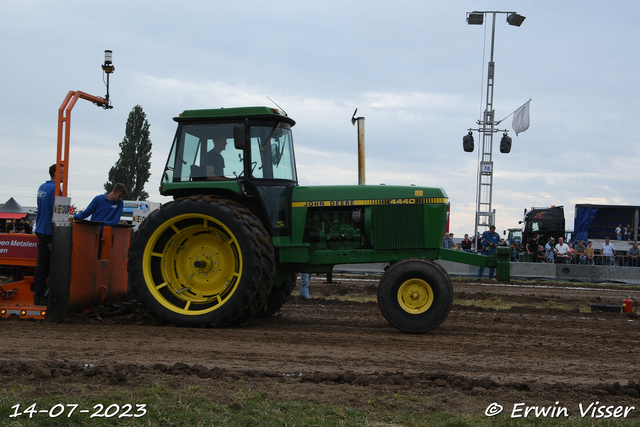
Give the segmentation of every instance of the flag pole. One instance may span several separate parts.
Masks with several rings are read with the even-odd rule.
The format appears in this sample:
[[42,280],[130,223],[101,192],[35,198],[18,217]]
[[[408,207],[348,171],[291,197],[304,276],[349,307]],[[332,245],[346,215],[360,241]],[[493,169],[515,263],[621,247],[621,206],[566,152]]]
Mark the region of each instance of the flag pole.
[[507,119],[511,116],[517,111],[520,109],[525,105],[531,101],[533,99],[529,99],[529,100],[513,111],[507,116],[501,120],[496,123],[499,124],[503,121]]

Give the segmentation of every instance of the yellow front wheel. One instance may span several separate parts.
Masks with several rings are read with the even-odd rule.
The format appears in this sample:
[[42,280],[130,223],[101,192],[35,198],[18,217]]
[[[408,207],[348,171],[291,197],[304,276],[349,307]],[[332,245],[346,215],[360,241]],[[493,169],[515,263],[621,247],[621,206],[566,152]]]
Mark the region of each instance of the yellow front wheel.
[[188,326],[227,325],[251,318],[265,303],[273,280],[273,249],[267,238],[267,234],[257,219],[243,207],[231,201],[206,196],[194,197],[174,201],[156,211],[141,225],[131,248],[129,266],[134,285],[148,309],[161,319],[169,323]]
[[419,314],[428,310],[431,306],[434,300],[433,291],[431,287],[425,280],[414,278],[412,278],[401,284],[398,290],[398,302],[401,308],[407,312],[413,314]]
[[453,300],[453,290],[448,274],[436,264],[430,261],[412,258],[400,261],[390,266],[382,277],[378,287],[378,305],[383,315],[391,325],[403,331],[413,333],[423,333],[436,327],[444,321],[451,309]]

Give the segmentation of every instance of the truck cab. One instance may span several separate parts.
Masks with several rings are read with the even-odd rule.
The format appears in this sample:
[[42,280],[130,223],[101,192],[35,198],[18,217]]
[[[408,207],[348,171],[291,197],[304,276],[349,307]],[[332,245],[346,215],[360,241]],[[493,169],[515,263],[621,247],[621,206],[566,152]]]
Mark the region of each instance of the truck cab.
[[552,206],[550,207],[532,207],[528,212],[525,208],[524,223],[522,238],[523,245],[537,234],[540,236],[540,243],[544,246],[552,237],[557,244],[559,237],[565,237],[565,223],[564,210],[563,206]]

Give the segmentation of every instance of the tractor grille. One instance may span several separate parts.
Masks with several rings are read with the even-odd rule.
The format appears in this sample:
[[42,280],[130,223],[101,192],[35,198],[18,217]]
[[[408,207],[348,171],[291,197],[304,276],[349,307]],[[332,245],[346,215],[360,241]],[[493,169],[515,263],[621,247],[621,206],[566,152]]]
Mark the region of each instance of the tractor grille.
[[387,249],[420,248],[424,247],[425,226],[424,205],[420,204],[412,205],[390,205],[374,206],[373,209],[372,219],[373,227],[371,239],[374,249]]

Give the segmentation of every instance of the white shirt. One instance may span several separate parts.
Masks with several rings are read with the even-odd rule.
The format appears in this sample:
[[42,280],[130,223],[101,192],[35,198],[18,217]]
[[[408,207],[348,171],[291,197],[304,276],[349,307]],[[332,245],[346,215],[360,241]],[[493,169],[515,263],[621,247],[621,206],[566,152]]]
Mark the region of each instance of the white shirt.
[[614,251],[616,250],[615,246],[613,244],[609,243],[608,246],[605,242],[601,247],[601,251],[602,255],[607,256],[612,256]]
[[555,247],[555,251],[556,251],[558,255],[564,255],[570,252],[569,246],[565,244],[557,244]]

